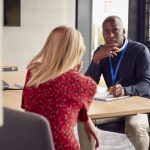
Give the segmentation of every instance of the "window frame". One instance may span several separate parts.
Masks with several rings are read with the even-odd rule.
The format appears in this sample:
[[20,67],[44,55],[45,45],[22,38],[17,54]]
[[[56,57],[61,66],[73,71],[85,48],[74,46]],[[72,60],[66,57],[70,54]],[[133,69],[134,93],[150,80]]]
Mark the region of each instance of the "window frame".
[[129,19],[128,30],[129,32],[128,37],[132,39],[133,40],[140,42],[144,44],[150,49],[150,41],[147,40],[147,36],[148,32],[147,27],[148,23],[147,14],[147,5],[148,5],[147,1],[149,2],[150,0],[129,0]]
[[[150,0],[129,0],[129,4],[128,29],[128,37],[132,39],[133,40],[140,42],[146,45],[150,50],[150,41],[147,41],[146,38],[147,33],[146,32],[147,25],[146,14],[146,9],[147,3],[145,2],[150,1]],[[85,43],[86,47],[86,51],[83,59],[84,63],[83,68],[81,71],[83,73],[86,71],[91,61],[91,43],[92,19],[92,4],[93,0],[76,0],[76,19],[75,17],[76,23],[76,28],[82,33]]]

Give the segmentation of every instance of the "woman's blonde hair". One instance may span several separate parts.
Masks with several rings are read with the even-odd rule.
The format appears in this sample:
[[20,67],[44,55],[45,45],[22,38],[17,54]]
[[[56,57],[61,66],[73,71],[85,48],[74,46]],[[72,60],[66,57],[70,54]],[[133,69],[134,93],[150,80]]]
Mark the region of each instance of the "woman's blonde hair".
[[33,58],[27,67],[28,70],[30,70],[32,75],[30,79],[27,84],[28,87],[33,86],[37,86],[40,84],[56,78],[62,74],[72,69],[80,63],[85,47],[84,42],[82,36],[79,31],[71,27],[64,26],[60,26],[56,28],[55,28],[49,35],[44,46],[40,52]]

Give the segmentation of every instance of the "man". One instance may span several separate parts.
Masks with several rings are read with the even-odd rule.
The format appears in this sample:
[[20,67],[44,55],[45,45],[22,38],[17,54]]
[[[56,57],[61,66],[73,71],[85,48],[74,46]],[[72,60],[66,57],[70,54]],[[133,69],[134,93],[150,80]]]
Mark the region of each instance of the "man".
[[[85,75],[92,77],[98,84],[100,79],[100,76],[103,75],[105,81],[109,91],[109,93],[116,97],[121,96],[127,95],[132,96],[138,95],[136,96],[150,97],[150,53],[147,47],[144,45],[126,38],[124,37],[125,32],[121,18],[117,16],[108,16],[104,21],[102,25],[103,33],[105,44],[98,47],[93,56],[92,61]],[[149,137],[148,132],[149,128],[147,114],[136,114],[138,115],[129,116],[120,119],[125,120],[125,131],[128,137],[134,146],[136,150],[148,150],[149,144]],[[105,119],[107,120],[103,120],[103,124],[106,121],[110,121],[109,119]],[[117,81],[121,81],[118,83],[117,85]],[[113,119],[111,118],[111,122]],[[115,120],[116,122],[116,117]]]

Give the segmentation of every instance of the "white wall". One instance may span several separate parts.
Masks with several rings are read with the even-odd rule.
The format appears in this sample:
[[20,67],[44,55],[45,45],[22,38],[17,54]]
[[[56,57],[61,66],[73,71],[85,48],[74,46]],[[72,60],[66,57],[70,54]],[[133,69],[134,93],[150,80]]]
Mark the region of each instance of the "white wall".
[[25,70],[28,63],[37,52],[42,48],[45,41],[50,31],[55,27],[59,25],[67,25],[75,27],[75,0],[21,0],[21,26],[19,27],[4,27],[3,42],[3,64],[14,64],[18,65],[19,69],[19,70],[23,71]]
[[[2,0],[0,0],[0,67],[1,65],[1,58],[2,44],[2,9],[3,11],[2,6]],[[2,125],[3,119],[2,105],[2,94],[0,89],[0,127]],[[0,80],[1,78],[1,72],[0,74]],[[0,87],[1,89],[1,84]]]

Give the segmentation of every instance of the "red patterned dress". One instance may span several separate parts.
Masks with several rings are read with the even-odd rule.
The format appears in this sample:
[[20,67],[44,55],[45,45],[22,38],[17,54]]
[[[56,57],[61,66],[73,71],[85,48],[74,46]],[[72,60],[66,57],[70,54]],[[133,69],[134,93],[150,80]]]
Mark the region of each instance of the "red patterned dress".
[[[51,80],[45,83],[41,84],[37,87],[24,87],[22,99],[22,108],[23,108],[27,111],[34,112],[40,114],[44,116],[49,120],[51,127],[53,137],[56,150],[79,150],[79,146],[74,134],[73,129],[76,124],[78,119],[82,121],[87,121],[87,111],[91,102],[96,91],[97,86],[95,82],[89,77],[87,77],[75,71],[71,70],[58,77],[54,80]],[[31,75],[29,71],[26,78],[26,82],[30,79]]]

